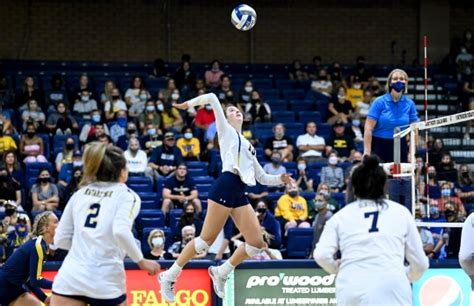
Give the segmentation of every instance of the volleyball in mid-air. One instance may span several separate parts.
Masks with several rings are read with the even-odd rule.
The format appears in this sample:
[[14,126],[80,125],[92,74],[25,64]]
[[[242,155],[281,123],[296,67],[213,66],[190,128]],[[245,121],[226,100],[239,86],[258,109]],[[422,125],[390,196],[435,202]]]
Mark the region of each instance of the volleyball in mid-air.
[[239,30],[245,31],[249,30],[254,27],[257,17],[255,10],[251,7],[245,4],[240,4],[233,9],[231,15],[231,21],[234,26]]

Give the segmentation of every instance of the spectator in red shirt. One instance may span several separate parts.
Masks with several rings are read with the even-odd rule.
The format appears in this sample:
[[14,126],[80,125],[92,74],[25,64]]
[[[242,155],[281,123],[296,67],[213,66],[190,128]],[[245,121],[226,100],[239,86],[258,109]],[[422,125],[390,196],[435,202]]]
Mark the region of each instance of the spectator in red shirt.
[[444,212],[445,211],[445,207],[448,202],[451,202],[456,208],[459,217],[464,217],[466,216],[466,212],[463,204],[459,197],[453,192],[453,186],[451,182],[444,182],[441,186],[441,198],[437,200],[433,200],[433,204],[437,205],[440,212]]
[[195,126],[205,132],[209,126],[209,125],[215,121],[215,117],[211,105],[208,104],[198,110],[196,114],[195,121]]

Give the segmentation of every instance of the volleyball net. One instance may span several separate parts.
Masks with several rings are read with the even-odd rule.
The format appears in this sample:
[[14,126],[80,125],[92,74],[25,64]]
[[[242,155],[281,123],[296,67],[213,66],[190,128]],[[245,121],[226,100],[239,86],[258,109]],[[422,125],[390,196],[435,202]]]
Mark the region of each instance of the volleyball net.
[[[464,150],[462,149],[474,146],[474,141],[463,137],[467,131],[467,124],[470,120],[474,120],[474,110],[471,110],[446,116],[418,122],[411,124],[406,129],[394,132],[394,162],[391,166],[390,171],[394,180],[402,180],[410,182],[411,203],[410,204],[413,216],[420,215],[424,217],[430,218],[430,206],[433,205],[433,195],[430,195],[430,190],[427,177],[428,173],[427,168],[431,165],[428,156],[428,143],[432,143],[434,139],[439,138],[443,140],[445,146],[451,148],[450,153],[452,158],[461,161],[460,164],[474,158],[474,150]],[[417,226],[426,227],[443,227],[441,228],[453,227],[457,228],[462,227],[463,222],[417,222]],[[424,161],[425,170],[422,174],[417,168],[416,156],[422,156]],[[400,141],[408,141],[408,152],[400,152]],[[400,154],[408,154],[408,163],[400,163]],[[444,181],[438,181],[439,187]],[[438,197],[437,201],[441,201]]]

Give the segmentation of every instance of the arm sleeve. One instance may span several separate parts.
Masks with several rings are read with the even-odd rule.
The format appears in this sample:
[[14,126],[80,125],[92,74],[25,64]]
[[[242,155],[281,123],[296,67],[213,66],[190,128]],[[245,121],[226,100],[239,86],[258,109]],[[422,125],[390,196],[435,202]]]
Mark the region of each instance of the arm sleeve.
[[114,220],[113,229],[113,234],[115,239],[120,246],[134,262],[138,262],[143,259],[143,255],[136,243],[131,230],[135,219],[139,212],[141,203],[140,198],[128,190],[128,194],[122,194],[121,199],[121,203],[117,210]]
[[72,239],[74,231],[73,205],[75,198],[74,194],[67,204],[62,215],[55,233],[54,240],[54,245],[59,248],[66,250],[70,250],[72,243]]
[[47,297],[47,295],[38,287],[34,286],[28,281],[25,285],[40,301],[44,303],[46,301]]
[[409,119],[410,123],[417,122],[419,121],[415,104],[412,100],[411,102],[409,114]]
[[408,213],[404,214],[408,221],[408,229],[407,238],[405,242],[405,257],[409,264],[407,271],[407,276],[411,283],[419,279],[428,268],[429,266],[429,262],[424,252],[420,235],[419,234],[414,220]]
[[323,231],[319,241],[317,244],[313,254],[313,256],[318,265],[322,267],[325,271],[331,274],[336,274],[339,268],[338,264],[334,257],[339,248],[338,243],[337,229],[336,218],[332,217],[326,224]]
[[188,101],[188,106],[191,107],[199,106],[209,104],[212,106],[215,115],[216,121],[216,125],[217,131],[221,137],[224,135],[225,131],[231,128],[227,121],[223,110],[219,101],[217,97],[214,93],[208,93],[210,94],[205,94],[192,99]]
[[383,102],[377,99],[372,103],[372,104],[369,109],[369,111],[367,115],[368,118],[374,120],[374,121],[378,121],[381,113],[383,109]]
[[253,162],[255,174],[255,177],[258,182],[263,185],[276,186],[283,184],[284,184],[282,180],[280,175],[270,175],[265,172],[258,161],[256,156],[254,156]]
[[37,237],[34,247],[32,247],[30,255],[30,275],[29,279],[31,286],[43,288],[48,289],[52,289],[52,282],[48,280],[42,278],[42,272],[45,250],[42,244],[42,239]]

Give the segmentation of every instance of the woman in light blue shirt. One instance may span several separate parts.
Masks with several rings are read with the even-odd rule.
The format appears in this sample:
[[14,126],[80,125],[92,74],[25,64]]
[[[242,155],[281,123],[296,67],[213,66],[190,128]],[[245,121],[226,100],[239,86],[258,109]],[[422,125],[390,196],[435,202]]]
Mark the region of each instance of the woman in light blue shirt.
[[[387,93],[375,99],[370,107],[365,125],[364,136],[364,155],[376,154],[385,162],[393,162],[393,146],[394,142],[393,137],[395,128],[398,127],[402,130],[410,124],[419,121],[414,101],[405,95],[407,93],[408,77],[407,73],[403,70],[399,69],[395,69],[389,74],[386,85]],[[406,139],[401,139],[401,162],[406,162],[408,154]]]

